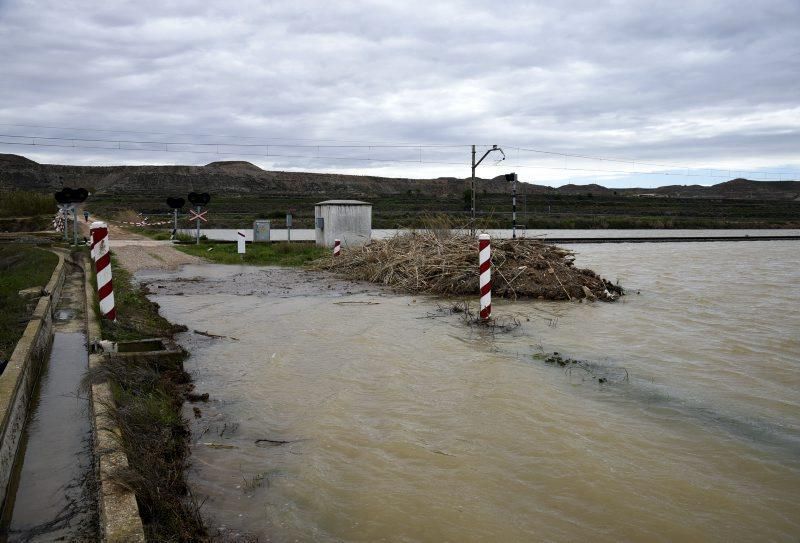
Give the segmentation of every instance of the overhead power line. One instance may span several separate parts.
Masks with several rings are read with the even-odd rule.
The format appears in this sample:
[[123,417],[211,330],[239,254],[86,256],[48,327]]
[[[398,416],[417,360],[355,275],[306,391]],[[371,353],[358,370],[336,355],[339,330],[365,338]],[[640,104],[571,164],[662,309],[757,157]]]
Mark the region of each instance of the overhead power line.
[[36,140],[57,141],[66,141],[92,143],[107,143],[170,146],[187,145],[205,147],[278,147],[301,148],[351,148],[356,149],[389,148],[417,149],[422,148],[454,148],[463,146],[450,145],[406,144],[384,144],[380,143],[364,144],[301,144],[279,143],[245,143],[211,142],[169,141],[86,138],[24,135],[0,134],[1,137]]
[[710,170],[726,172],[734,171],[742,173],[752,173],[760,175],[794,175],[793,173],[787,172],[772,172],[751,170],[733,169],[699,166],[701,167],[684,165],[659,163],[630,159],[615,158],[576,154],[520,147],[506,146],[506,148],[519,151],[573,158],[593,160],[606,162],[625,163],[634,165],[638,164],[648,166],[661,167],[675,169]]
[[[10,142],[0,141],[0,145],[14,145],[38,147],[51,147],[71,149],[85,149],[115,151],[133,151],[183,153],[206,155],[241,156],[251,156],[265,158],[271,158],[275,157],[313,159],[365,161],[395,163],[411,163],[434,164],[463,166],[464,162],[451,162],[410,159],[406,160],[393,158],[340,156],[314,155],[297,155],[269,152],[269,154],[245,152],[229,152],[212,150],[204,151],[164,148],[160,149],[152,148],[148,149],[125,147],[109,147],[105,146],[53,144],[47,143],[17,142]],[[113,140],[103,140],[110,143]]]
[[[257,143],[243,144],[227,142],[176,142],[121,140],[112,140],[117,142],[134,144],[232,146],[241,147],[250,146],[260,147],[268,146],[322,148],[348,147],[359,148],[379,148],[377,147],[442,149],[449,148],[468,148],[471,144],[404,143],[354,140],[267,137],[263,136],[207,134],[202,133],[123,130],[14,123],[0,123],[0,126],[41,129],[118,134],[138,134],[206,138],[218,138],[248,140],[259,140],[271,143]],[[709,174],[670,174],[694,177],[724,177],[733,175],[733,172],[763,176],[795,176],[797,172],[784,172],[749,170],[653,162],[653,161],[546,150],[528,146],[500,145],[506,149],[546,155],[606,162],[647,166],[677,170],[702,170],[724,172],[720,175]],[[109,140],[85,138],[5,135],[4,137],[48,139],[53,140],[61,139],[69,141],[104,142]],[[586,168],[570,168],[575,171],[626,173],[628,171]],[[647,175],[648,172],[635,171],[630,173]],[[298,144],[273,142],[308,142]],[[564,170],[569,168],[550,167],[546,169],[560,169]],[[488,143],[479,147],[492,147]],[[277,156],[273,152],[269,156]]]
[[118,134],[139,134],[169,136],[185,136],[202,138],[206,137],[234,139],[311,142],[328,142],[344,144],[353,144],[374,146],[385,145],[389,146],[432,147],[469,147],[469,144],[410,143],[406,142],[401,143],[393,142],[354,140],[346,140],[323,138],[294,138],[236,135],[206,134],[199,133],[179,132],[145,131],[100,129],[22,124],[0,123],[0,126],[56,130]]
[[[244,145],[224,143],[198,143],[75,138],[53,138],[0,134],[4,138],[28,139],[32,141],[0,141],[0,145],[14,145],[18,146],[115,151],[161,152],[206,155],[233,156],[248,156],[264,158],[290,158],[312,160],[330,160],[388,163],[444,165],[469,167],[468,161],[452,161],[428,160],[423,157],[421,150],[435,148],[422,145],[405,145],[401,146],[385,145],[354,146],[332,145]],[[613,169],[604,169],[558,166],[544,166],[525,164],[514,164],[513,168],[565,171],[600,174],[642,175],[643,176],[656,175],[677,177],[722,178],[731,177],[723,174],[657,171],[648,171]],[[335,156],[318,153],[323,149],[342,149],[344,148],[371,149],[403,149],[420,150],[420,158],[404,159],[374,156]],[[283,147],[313,149],[319,151],[313,154],[289,154],[270,151],[270,146],[274,149]],[[229,152],[219,149],[226,147],[265,147],[265,153],[245,152]],[[169,147],[182,145],[200,146],[206,150],[176,149]],[[123,147],[123,143],[127,145],[159,145],[159,148],[143,148]],[[116,147],[96,145],[76,145],[76,142],[116,144]],[[729,170],[702,168],[722,172]],[[46,143],[54,140],[59,143]],[[735,170],[735,172],[744,172],[744,170]],[[74,143],[69,146],[66,142]]]

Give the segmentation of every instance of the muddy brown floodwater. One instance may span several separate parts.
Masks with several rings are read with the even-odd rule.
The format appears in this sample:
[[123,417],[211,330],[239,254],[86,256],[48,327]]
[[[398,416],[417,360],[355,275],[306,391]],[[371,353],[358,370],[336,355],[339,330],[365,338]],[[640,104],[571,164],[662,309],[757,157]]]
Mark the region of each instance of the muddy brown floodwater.
[[[538,302],[497,303],[494,314],[517,317],[522,325],[511,333],[494,335],[462,323],[459,316],[439,313],[436,299],[390,294],[372,286],[335,283],[320,275],[300,271],[206,265],[147,277],[166,317],[191,329],[179,339],[192,353],[186,364],[200,391],[212,395],[196,419],[188,404],[194,435],[190,483],[198,495],[208,497],[203,510],[212,523],[231,533],[253,533],[271,541],[592,541],[761,540],[796,541],[800,535],[800,270],[798,242],[577,245],[579,263],[625,285],[631,293],[618,304],[581,304]],[[552,351],[586,362],[570,369],[544,363],[534,355]],[[212,338],[192,333],[193,329],[230,337]]]

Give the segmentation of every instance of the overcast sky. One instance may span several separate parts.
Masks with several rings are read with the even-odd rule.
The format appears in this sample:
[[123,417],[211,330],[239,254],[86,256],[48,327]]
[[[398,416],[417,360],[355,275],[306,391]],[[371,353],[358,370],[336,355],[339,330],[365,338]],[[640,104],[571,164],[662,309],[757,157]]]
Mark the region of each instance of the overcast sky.
[[[650,2],[629,0],[556,2],[514,1],[325,1],[313,2],[141,0],[130,2],[0,0],[0,139],[0,152],[22,154],[40,162],[79,164],[203,164],[216,160],[246,159],[264,168],[418,177],[469,176],[469,144],[500,144],[508,160],[496,165],[496,152],[477,169],[484,178],[515,170],[523,180],[552,185],[597,182],[610,186],[716,183],[738,175],[758,179],[797,179],[800,175],[800,0]],[[546,154],[517,148],[585,156],[619,158],[621,162]],[[378,147],[380,143],[419,145],[410,147]],[[101,141],[46,140],[43,136]]]

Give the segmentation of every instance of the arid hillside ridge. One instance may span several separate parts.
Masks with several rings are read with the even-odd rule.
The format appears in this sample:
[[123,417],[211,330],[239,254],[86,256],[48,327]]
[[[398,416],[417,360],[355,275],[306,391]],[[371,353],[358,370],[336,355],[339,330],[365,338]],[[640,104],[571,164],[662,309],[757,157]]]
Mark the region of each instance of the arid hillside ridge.
[[[240,161],[213,162],[203,166],[84,166],[41,164],[19,155],[0,154],[0,190],[30,190],[46,192],[60,189],[62,177],[67,186],[84,186],[97,195],[151,195],[184,194],[192,190],[231,195],[242,194],[288,196],[294,195],[337,194],[343,197],[365,198],[398,194],[416,193],[431,196],[461,196],[469,184],[469,179],[450,177],[430,179],[413,179],[303,172],[266,171],[248,162]],[[756,181],[738,178],[711,186],[691,185],[673,185],[656,188],[637,188],[611,189],[596,184],[582,185],[569,184],[556,188],[522,182],[517,185],[518,194],[563,194],[622,195],[656,197],[800,200],[800,181]],[[510,193],[511,185],[501,176],[493,179],[479,179],[480,191],[495,194]]]

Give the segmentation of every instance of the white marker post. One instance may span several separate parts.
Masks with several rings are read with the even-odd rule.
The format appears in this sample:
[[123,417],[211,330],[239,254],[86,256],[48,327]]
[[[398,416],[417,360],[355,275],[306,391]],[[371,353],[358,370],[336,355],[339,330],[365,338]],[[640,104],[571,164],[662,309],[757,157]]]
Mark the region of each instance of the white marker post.
[[341,252],[341,243],[339,239],[335,239],[334,241],[333,254],[334,257],[339,256]]
[[238,254],[245,254],[246,248],[246,242],[245,233],[241,231],[237,231],[237,250]]

